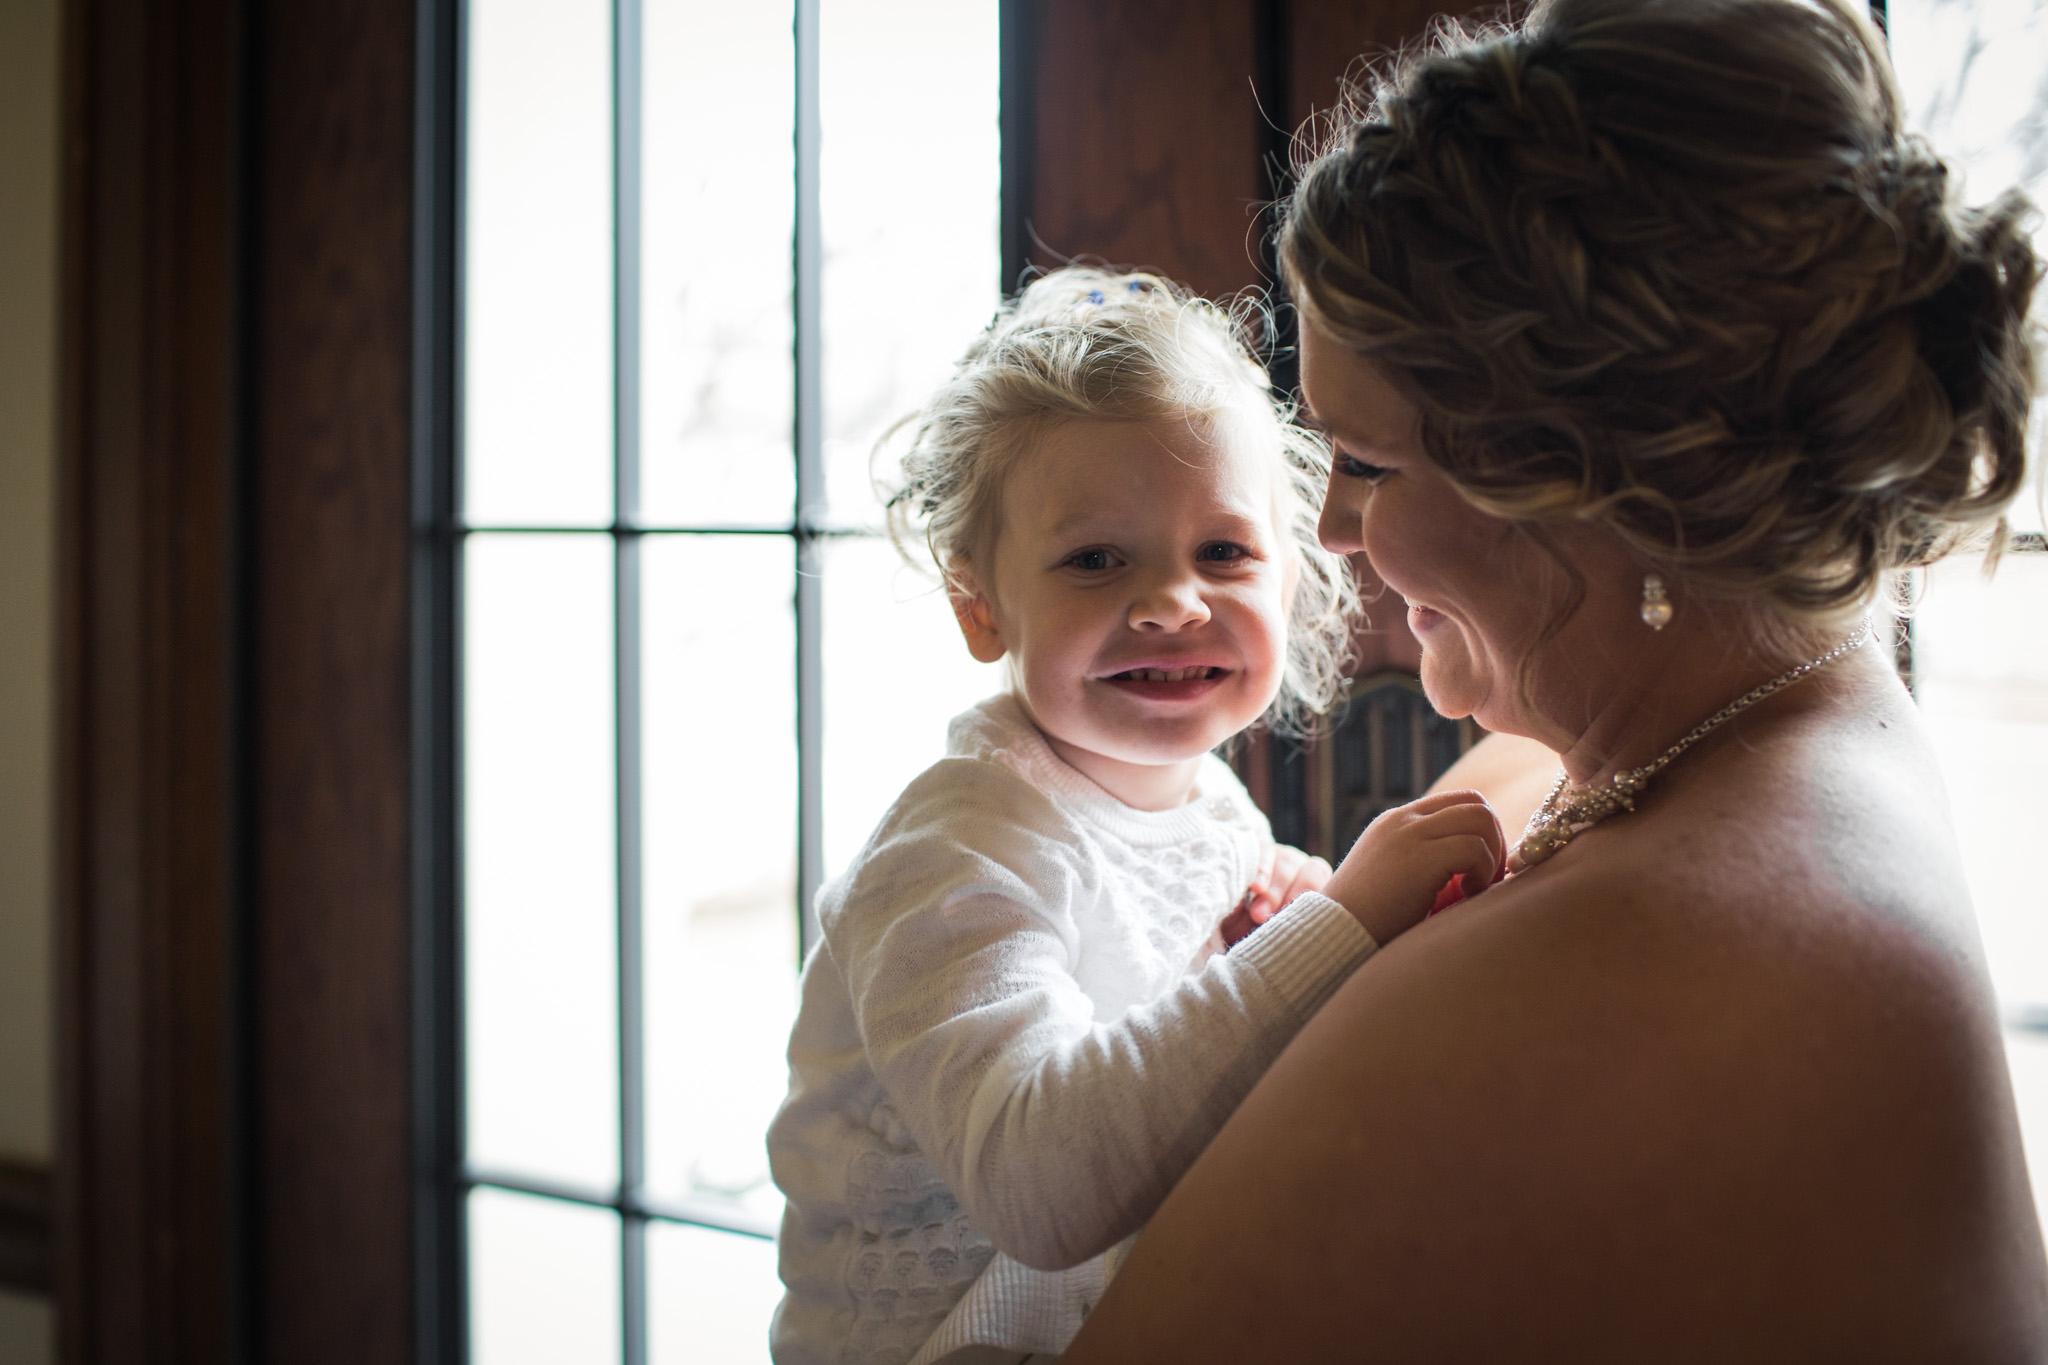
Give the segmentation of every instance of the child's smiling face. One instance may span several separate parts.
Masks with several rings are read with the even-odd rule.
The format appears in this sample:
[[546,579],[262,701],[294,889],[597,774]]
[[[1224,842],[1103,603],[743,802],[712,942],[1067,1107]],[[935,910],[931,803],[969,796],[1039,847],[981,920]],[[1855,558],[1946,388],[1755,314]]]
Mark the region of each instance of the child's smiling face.
[[1282,682],[1289,598],[1298,568],[1278,502],[1286,496],[1277,457],[1232,422],[1165,418],[1141,422],[1077,420],[1055,425],[1016,458],[1001,487],[1000,525],[985,565],[955,566],[964,583],[953,599],[971,650],[984,662],[1009,655],[1019,698],[1061,756],[1129,805],[1159,810],[1187,801],[1201,756],[1258,719]]

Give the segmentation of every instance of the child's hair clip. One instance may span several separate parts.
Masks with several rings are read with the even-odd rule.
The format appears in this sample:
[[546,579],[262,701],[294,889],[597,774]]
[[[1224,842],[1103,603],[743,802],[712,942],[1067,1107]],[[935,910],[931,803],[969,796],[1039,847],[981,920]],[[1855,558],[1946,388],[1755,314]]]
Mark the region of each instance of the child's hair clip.
[[1091,289],[1087,297],[1088,302],[1099,306],[1105,302],[1105,297],[1102,291],[1098,289]]

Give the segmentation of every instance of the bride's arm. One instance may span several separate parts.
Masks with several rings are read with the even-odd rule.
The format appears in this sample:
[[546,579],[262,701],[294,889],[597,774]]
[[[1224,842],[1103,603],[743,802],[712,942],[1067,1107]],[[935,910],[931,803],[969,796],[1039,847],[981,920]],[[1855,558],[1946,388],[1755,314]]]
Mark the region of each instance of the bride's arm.
[[1986,1361],[2021,1358],[2042,1339],[2038,1242],[2016,1157],[1975,1130],[2006,1115],[1994,1036],[1962,1006],[1941,954],[1874,943],[1870,925],[1802,885],[1795,914],[1696,901],[1627,856],[1611,877],[1585,877],[1585,862],[1489,892],[1482,906],[1421,924],[1354,976],[1256,1087],[1142,1234],[1062,1365],[1232,1365],[1246,1361],[1928,1359]]

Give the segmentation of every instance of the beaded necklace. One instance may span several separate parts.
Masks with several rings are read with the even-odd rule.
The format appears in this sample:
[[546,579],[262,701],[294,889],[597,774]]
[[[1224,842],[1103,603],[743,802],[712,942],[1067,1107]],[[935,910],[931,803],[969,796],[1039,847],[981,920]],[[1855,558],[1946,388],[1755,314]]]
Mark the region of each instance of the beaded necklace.
[[1519,872],[1547,860],[1587,829],[1619,811],[1633,811],[1636,797],[1648,781],[1701,739],[1739,713],[1861,647],[1871,638],[1872,630],[1867,620],[1860,628],[1828,652],[1763,683],[1715,712],[1648,764],[1620,772],[1605,782],[1565,795],[1568,775],[1563,769],[1541,807],[1532,814],[1522,838],[1508,859],[1508,871]]

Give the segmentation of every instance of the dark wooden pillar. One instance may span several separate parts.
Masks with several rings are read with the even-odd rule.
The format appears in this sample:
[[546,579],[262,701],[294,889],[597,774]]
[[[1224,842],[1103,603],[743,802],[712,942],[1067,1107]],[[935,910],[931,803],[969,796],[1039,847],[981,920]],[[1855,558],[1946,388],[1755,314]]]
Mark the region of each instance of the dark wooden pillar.
[[243,1354],[246,1087],[240,1065],[244,857],[242,560],[241,69],[242,16],[233,0],[79,0],[66,8],[60,511],[59,1343],[67,1361],[233,1361]]
[[252,1067],[259,1360],[285,1365],[346,1365],[411,1359],[413,1275],[411,1149],[409,746],[413,113],[413,0],[269,0],[254,31],[251,362],[249,627],[253,643],[250,692]]
[[401,1361],[411,1354],[411,1255],[407,697],[413,29],[410,0],[72,0],[66,10],[60,621],[60,1351],[74,1364]]

